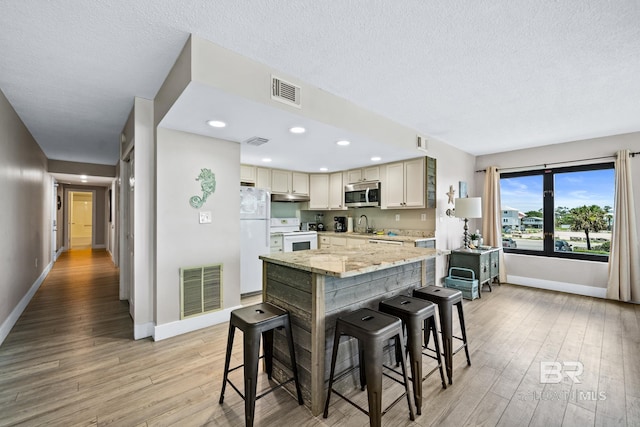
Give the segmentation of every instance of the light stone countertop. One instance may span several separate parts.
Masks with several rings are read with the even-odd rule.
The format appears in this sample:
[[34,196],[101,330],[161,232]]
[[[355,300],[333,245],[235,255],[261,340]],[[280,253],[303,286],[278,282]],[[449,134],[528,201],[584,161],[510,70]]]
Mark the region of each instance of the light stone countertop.
[[419,241],[434,240],[436,237],[422,237],[418,236],[398,235],[390,236],[386,234],[381,235],[368,233],[351,232],[337,233],[333,231],[326,231],[324,232],[318,232],[318,236],[342,237],[363,239],[364,240],[378,240],[399,241],[403,242],[414,243]]
[[314,273],[343,278],[376,271],[424,260],[448,253],[437,249],[387,245],[369,245],[358,248],[332,248],[289,252],[259,256],[263,261]]

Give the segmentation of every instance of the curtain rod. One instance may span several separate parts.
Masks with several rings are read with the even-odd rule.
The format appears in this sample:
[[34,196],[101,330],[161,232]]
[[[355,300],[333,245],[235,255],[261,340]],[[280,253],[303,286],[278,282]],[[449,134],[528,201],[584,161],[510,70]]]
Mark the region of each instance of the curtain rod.
[[[536,167],[541,167],[545,168],[551,165],[574,163],[588,161],[597,160],[610,159],[615,158],[615,155],[611,155],[607,156],[604,156],[584,159],[555,162],[546,163],[542,164],[521,166],[510,168],[500,168],[497,170],[514,169],[528,169]],[[629,156],[634,157],[640,154],[640,152],[632,152]],[[486,172],[486,170],[477,170],[474,172]]]

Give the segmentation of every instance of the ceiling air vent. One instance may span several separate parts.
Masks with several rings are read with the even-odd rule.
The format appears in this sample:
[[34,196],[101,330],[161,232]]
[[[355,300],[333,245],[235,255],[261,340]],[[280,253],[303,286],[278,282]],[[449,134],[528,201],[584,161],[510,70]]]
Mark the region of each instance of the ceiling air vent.
[[249,145],[258,146],[262,145],[268,142],[270,140],[265,138],[259,137],[254,137],[250,138],[243,142]]
[[294,85],[290,83],[273,76],[272,77],[271,99],[299,108],[301,107],[300,92],[300,87]]
[[417,149],[422,151],[427,152],[427,140],[426,138],[419,135],[417,135],[416,140],[416,147]]

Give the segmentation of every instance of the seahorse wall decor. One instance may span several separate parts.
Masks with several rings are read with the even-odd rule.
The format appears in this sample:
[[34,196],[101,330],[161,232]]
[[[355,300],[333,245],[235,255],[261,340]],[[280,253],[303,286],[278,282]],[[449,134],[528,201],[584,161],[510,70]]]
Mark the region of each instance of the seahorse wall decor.
[[190,205],[194,208],[197,209],[201,208],[206,201],[209,196],[215,192],[216,186],[215,174],[211,170],[207,168],[202,168],[198,177],[194,180],[200,181],[202,193],[202,196],[192,196],[189,200]]

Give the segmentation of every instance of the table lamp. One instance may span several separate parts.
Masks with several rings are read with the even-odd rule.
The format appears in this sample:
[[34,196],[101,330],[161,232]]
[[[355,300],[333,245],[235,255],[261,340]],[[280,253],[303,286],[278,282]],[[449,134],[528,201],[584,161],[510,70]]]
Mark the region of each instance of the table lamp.
[[482,218],[482,202],[480,197],[473,197],[471,198],[459,198],[455,199],[455,217],[464,219],[464,250],[470,250],[469,245],[470,242],[468,230],[468,218]]

